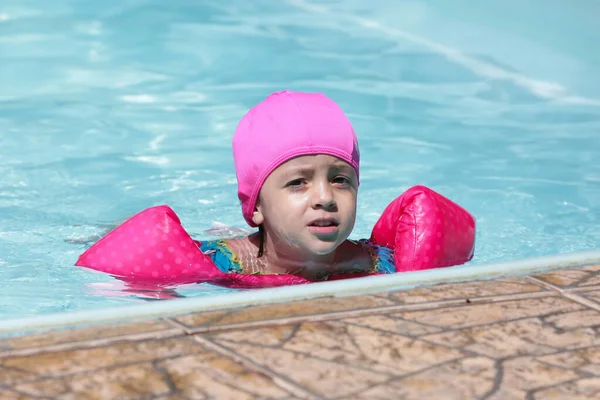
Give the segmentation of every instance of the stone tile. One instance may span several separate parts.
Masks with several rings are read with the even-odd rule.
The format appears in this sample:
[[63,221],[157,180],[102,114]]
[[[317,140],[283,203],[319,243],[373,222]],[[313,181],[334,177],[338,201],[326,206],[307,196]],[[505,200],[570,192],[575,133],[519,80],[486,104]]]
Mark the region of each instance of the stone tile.
[[32,356],[19,356],[0,359],[0,367],[14,368],[18,370],[35,374],[41,377],[56,377],[64,375],[83,372],[105,367],[122,365],[128,363],[133,363],[197,353],[205,351],[202,346],[189,337],[178,337],[174,338],[136,342],[116,343],[109,346],[69,350],[65,351],[40,353]]
[[570,382],[564,383],[548,388],[536,391],[533,394],[533,399],[539,400],[556,399],[583,400],[597,399],[600,398],[600,378],[596,377],[592,377],[590,378],[585,378]]
[[175,319],[179,322],[192,329],[207,326],[217,326],[280,319],[292,317],[307,316],[344,311],[362,310],[377,307],[389,306],[395,304],[391,300],[372,296],[358,296],[354,297],[344,297],[340,298],[332,297],[328,297],[295,302],[264,305],[238,309],[229,313],[225,313],[219,317],[208,320],[204,313],[191,314],[179,316]]
[[558,287],[562,289],[566,289],[582,287],[594,285],[600,285],[600,265],[592,265],[594,266],[589,266],[571,269],[564,269],[552,271],[542,274],[534,276],[536,278]]
[[391,314],[403,319],[431,326],[449,329],[457,329],[465,327],[492,323],[505,320],[510,320],[533,316],[564,312],[578,311],[586,308],[582,305],[556,295],[546,297],[525,299],[488,303],[466,304],[461,306],[447,307],[442,307],[435,309],[419,311],[408,311]]
[[5,389],[0,388],[0,399],[5,400],[32,400],[31,396],[29,396],[15,392],[11,390]]
[[228,330],[213,334],[202,334],[201,336],[209,338],[217,338],[220,340],[225,340],[233,343],[237,342],[250,344],[259,346],[280,347],[294,336],[300,327],[300,325],[288,324],[290,325],[285,325],[261,328],[255,328]]
[[423,335],[431,333],[435,333],[444,330],[444,328],[425,325],[418,323],[404,320],[392,314],[393,315],[376,315],[364,317],[350,318],[343,319],[345,322],[349,324],[359,325],[371,328],[395,333],[410,337]]
[[506,399],[515,400],[528,400],[528,393],[525,391],[512,388],[504,386],[498,387],[498,389],[488,396],[485,397],[486,400],[508,400]]
[[218,343],[231,347],[236,343],[248,343],[255,346],[266,346],[309,355],[316,358],[338,362],[392,375],[402,373],[407,373],[455,358],[462,357],[461,353],[438,346],[431,346],[427,343],[390,332],[383,332],[367,327],[350,325],[343,322],[331,322],[327,323],[306,323],[301,325],[225,332],[217,334]]
[[429,341],[484,355],[495,358],[524,355],[540,355],[581,347],[600,345],[600,336],[592,328],[572,326],[567,329],[559,329],[549,324],[545,324],[541,318],[534,317],[518,320],[502,322],[486,325],[468,327],[456,330],[423,336],[422,338]]
[[250,371],[244,367],[228,359],[210,352],[165,360],[157,363],[157,367],[166,373],[177,391],[187,398],[194,399],[208,398],[240,400],[257,398],[282,399],[290,398],[290,394],[276,385],[271,378],[265,375]]
[[562,313],[543,317],[544,322],[552,325],[558,329],[571,329],[574,327],[593,327],[600,326],[600,312],[592,309],[586,309],[577,311]]
[[235,308],[233,309],[222,310],[214,311],[200,312],[176,316],[170,319],[183,324],[189,327],[204,327],[218,325],[220,324],[219,320],[232,314],[236,314],[248,308]]
[[[153,397],[152,400],[188,400],[193,399],[191,400],[202,399],[222,399],[220,398],[227,399],[237,399],[237,397],[189,397],[179,393],[175,393],[166,395],[163,396]],[[287,397],[268,397],[258,396],[250,397],[253,399],[269,399],[292,400],[300,400],[305,398],[301,398],[288,395]]]
[[342,323],[329,323],[325,324],[305,324],[283,345],[283,349],[310,355],[316,358],[321,358],[339,362],[345,365],[352,365],[378,372],[394,375],[408,373],[463,356],[460,352],[392,333],[379,331],[366,327],[350,325]]
[[15,337],[2,340],[1,343],[9,349],[19,349],[36,347],[92,340],[102,338],[116,337],[172,329],[161,321],[144,321],[144,322],[116,325],[110,325],[94,326],[65,330],[59,330],[51,331],[19,337]]
[[[520,357],[496,362],[492,359],[481,357],[468,357],[443,364],[384,384],[375,386],[352,396],[358,399],[410,399],[435,398],[452,399],[483,398],[486,394],[495,399],[518,398],[525,399],[528,391],[580,378],[579,373],[557,366],[549,365],[532,357]],[[499,383],[496,387],[495,381]]]
[[577,292],[577,295],[581,296],[596,303],[600,306],[600,290],[595,290],[591,291],[581,291]]
[[410,400],[433,399],[457,400],[481,398],[493,389],[496,372],[494,365],[494,361],[483,357],[469,357],[446,363],[423,371],[419,373],[371,387],[347,398],[360,400],[383,399],[395,400],[400,399]]
[[[558,367],[550,366],[531,357],[521,357],[495,362],[487,358],[474,357],[447,364],[420,374],[414,375],[396,382],[398,389],[408,391],[409,397],[403,392],[387,388],[393,392],[403,394],[397,398],[437,398],[450,399],[485,398],[498,400],[509,399],[527,399],[527,393],[538,388],[575,379],[580,377],[577,373]],[[475,365],[469,370],[463,366],[466,361]],[[380,398],[374,396],[364,398]]]
[[327,323],[306,323],[295,326],[230,331],[203,335],[221,345],[280,375],[321,396],[348,396],[377,384],[383,383],[395,376],[413,372],[463,357],[461,352],[388,332],[379,331],[367,327],[348,325],[342,322],[331,322]]
[[155,400],[189,400],[189,398],[179,393],[172,393],[168,394],[159,396],[156,396],[151,399]]
[[553,366],[539,361],[533,357],[520,357],[501,361],[503,372],[501,379],[501,386],[507,388],[528,391],[534,389],[572,380],[580,377],[580,375],[574,371],[557,366]]
[[92,373],[82,373],[72,376],[41,380],[16,386],[17,390],[32,396],[42,396],[57,399],[121,399],[146,398],[169,393],[171,389],[167,377],[162,373],[154,368],[151,363],[140,363],[136,364],[97,370]]
[[579,294],[583,292],[587,292],[591,293],[600,292],[600,285],[591,285],[587,286],[582,286],[569,289],[565,289],[566,292],[574,294]]
[[96,369],[92,372],[83,369],[72,375],[56,374],[51,378],[44,378],[16,385],[14,389],[31,396],[46,396],[52,398],[83,398],[87,399],[112,398],[162,398],[167,399],[190,398],[248,399],[260,397],[276,399],[292,399],[292,395],[276,385],[270,377],[249,370],[220,355],[209,351],[172,358],[163,352],[159,361],[112,366]]
[[290,380],[320,396],[330,397],[349,394],[375,384],[383,382],[389,378],[385,375],[357,368],[352,365],[342,365],[336,362],[312,358],[304,354],[291,352],[280,349],[262,348],[246,344],[237,344],[229,343],[231,349],[272,371],[277,374],[285,375]]
[[576,370],[595,375],[600,377],[600,347],[587,347],[589,348],[580,349],[539,357],[537,358],[542,362],[571,370]]
[[400,304],[408,304],[459,299],[465,299],[483,297],[488,297],[502,295],[528,293],[543,291],[548,291],[542,287],[521,279],[514,278],[506,278],[504,279],[466,282],[446,284],[417,288],[410,290],[399,291],[380,294],[378,296],[390,299]]
[[36,374],[30,372],[22,371],[14,369],[0,367],[0,386],[9,386],[14,384],[14,383],[29,379],[34,379],[36,376]]
[[188,399],[192,398],[249,399],[263,397],[274,399],[282,399],[291,398],[290,394],[277,386],[269,377],[250,371],[228,359],[210,352],[172,358],[168,358],[152,363],[148,362],[98,369],[92,372],[81,372],[74,375],[62,376],[52,379],[44,379],[17,385],[14,389],[32,396],[46,396],[52,398],[83,398],[87,399],[114,398],[151,398]]

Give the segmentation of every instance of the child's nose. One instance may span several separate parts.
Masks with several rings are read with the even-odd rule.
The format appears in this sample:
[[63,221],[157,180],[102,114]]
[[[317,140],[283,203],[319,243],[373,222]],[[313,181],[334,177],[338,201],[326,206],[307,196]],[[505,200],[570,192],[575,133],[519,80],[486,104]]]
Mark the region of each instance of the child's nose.
[[324,182],[319,182],[315,187],[315,192],[313,196],[314,200],[313,202],[314,206],[326,208],[330,207],[335,204],[335,200],[333,191],[328,181]]

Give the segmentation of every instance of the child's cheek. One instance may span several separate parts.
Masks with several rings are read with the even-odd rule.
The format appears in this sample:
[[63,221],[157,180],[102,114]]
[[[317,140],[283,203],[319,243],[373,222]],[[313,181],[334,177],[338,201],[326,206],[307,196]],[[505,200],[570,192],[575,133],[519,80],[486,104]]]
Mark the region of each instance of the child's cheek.
[[304,193],[300,194],[298,194],[294,196],[293,196],[289,199],[289,203],[292,207],[297,208],[301,208],[310,202],[310,198],[308,194]]

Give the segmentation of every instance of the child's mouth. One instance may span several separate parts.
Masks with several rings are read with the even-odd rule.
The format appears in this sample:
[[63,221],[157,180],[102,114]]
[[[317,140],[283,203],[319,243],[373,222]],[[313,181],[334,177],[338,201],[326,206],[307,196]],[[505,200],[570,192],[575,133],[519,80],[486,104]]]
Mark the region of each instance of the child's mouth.
[[331,218],[323,218],[321,219],[317,219],[311,222],[308,226],[309,231],[315,234],[325,235],[335,233],[340,223],[336,220]]

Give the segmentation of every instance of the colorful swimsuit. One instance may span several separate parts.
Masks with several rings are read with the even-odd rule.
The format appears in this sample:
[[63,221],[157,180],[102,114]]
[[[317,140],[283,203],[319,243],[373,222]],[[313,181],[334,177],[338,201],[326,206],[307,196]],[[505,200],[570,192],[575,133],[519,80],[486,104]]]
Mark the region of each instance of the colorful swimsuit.
[[[199,248],[205,254],[209,255],[217,268],[223,273],[244,274],[253,274],[246,269],[237,255],[232,252],[227,243],[227,239],[220,239],[201,242]],[[396,272],[396,268],[394,264],[394,258],[393,251],[389,248],[376,245],[365,239],[351,242],[367,250],[371,257],[372,261],[372,269],[368,271],[356,271],[357,273],[368,274],[391,274]],[[320,277],[320,280],[326,280],[328,275]],[[339,274],[340,273],[334,273],[330,275]]]

